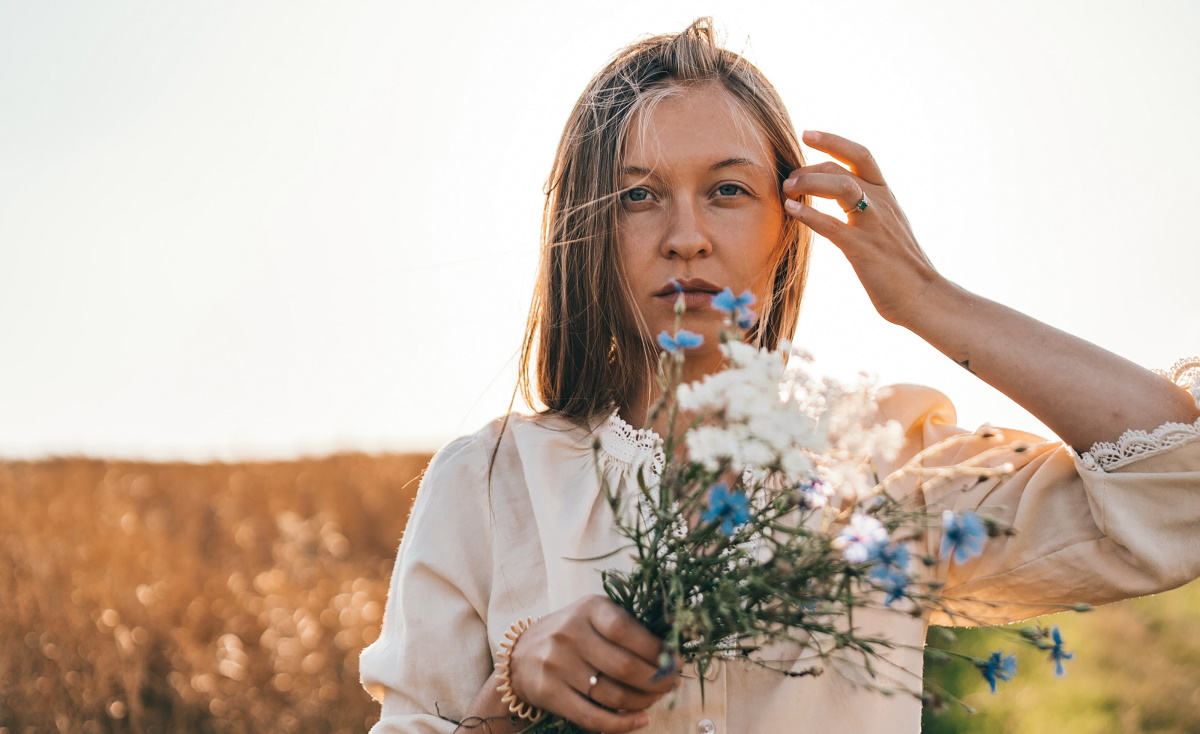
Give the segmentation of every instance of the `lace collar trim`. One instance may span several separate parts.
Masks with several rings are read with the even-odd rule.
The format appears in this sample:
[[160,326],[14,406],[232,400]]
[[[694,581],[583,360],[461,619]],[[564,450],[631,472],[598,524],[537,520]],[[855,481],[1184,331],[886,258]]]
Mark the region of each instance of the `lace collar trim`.
[[601,457],[606,464],[614,465],[624,473],[635,474],[639,468],[646,467],[648,474],[656,478],[661,473],[665,460],[661,437],[652,429],[636,429],[628,423],[614,410],[599,428],[597,432]]

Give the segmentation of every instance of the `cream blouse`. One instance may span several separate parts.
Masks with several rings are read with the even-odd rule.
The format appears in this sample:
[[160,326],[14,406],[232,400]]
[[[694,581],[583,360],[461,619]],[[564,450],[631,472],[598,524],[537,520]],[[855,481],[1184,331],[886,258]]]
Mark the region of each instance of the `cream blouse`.
[[[913,476],[892,492],[914,493],[932,509],[979,509],[1014,526],[1015,535],[989,539],[983,554],[963,564],[930,569],[963,616],[914,617],[899,609],[857,610],[859,633],[884,635],[896,644],[871,677],[852,661],[822,664],[822,676],[790,678],[738,659],[723,660],[708,671],[703,706],[694,671],[686,671],[671,709],[665,697],[651,707],[649,733],[680,734],[805,732],[810,733],[919,732],[922,705],[916,695],[881,695],[870,686],[920,692],[926,625],[1009,622],[1056,610],[1043,604],[1103,603],[1168,590],[1200,576],[1200,424],[1168,424],[1153,432],[1128,432],[1115,444],[1099,444],[1081,457],[1066,446],[1017,431],[988,429],[970,433],[955,426],[955,410],[946,397],[931,388],[903,385],[881,390],[880,412],[906,428],[906,446],[885,473],[925,450],[927,467],[969,462],[987,466],[1013,465],[1016,471],[1005,481],[959,480],[934,488]],[[420,485],[395,566],[381,636],[361,654],[361,676],[366,689],[382,703],[382,717],[372,732],[450,733],[494,668],[494,651],[513,620],[553,612],[585,594],[601,593],[600,570],[623,563],[617,555],[598,562],[571,560],[601,556],[621,544],[597,474],[592,442],[600,440],[600,468],[613,487],[634,487],[636,468],[661,462],[656,435],[634,430],[614,414],[594,430],[572,426],[559,418],[510,415],[489,476],[488,466],[504,423],[499,419],[475,434],[451,442],[435,455]],[[1175,379],[1190,383],[1200,405],[1200,361],[1180,363]],[[940,541],[939,528],[930,526],[922,552],[935,553]],[[820,661],[797,659],[797,671]],[[776,659],[797,658],[780,649]]]

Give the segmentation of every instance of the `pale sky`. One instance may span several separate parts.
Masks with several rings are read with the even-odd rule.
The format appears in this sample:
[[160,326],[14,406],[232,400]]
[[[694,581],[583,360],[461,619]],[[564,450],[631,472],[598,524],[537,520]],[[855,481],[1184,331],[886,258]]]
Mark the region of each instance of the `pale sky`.
[[[190,460],[290,457],[344,450],[430,450],[506,411],[535,268],[543,185],[562,126],[584,84],[618,48],[646,34],[677,31],[697,16],[713,15],[732,49],[743,51],[778,86],[798,127],[838,132],[872,148],[935,266],[956,282],[1153,368],[1200,352],[1197,300],[1200,240],[1193,226],[1200,160],[1200,4],[1190,2],[885,0],[764,2],[444,3],[378,2],[0,2],[0,458],[71,455]],[[934,384],[956,401],[963,426],[985,422],[1041,431],[1040,424],[912,335],[879,319],[836,247],[818,240],[798,340],[835,376],[868,369],[882,381]]]

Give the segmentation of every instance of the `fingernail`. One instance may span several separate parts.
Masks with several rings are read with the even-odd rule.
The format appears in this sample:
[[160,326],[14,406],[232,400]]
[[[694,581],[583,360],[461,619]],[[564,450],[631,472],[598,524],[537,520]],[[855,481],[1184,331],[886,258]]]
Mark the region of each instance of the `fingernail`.
[[803,139],[810,141],[815,141],[820,139],[821,135],[818,131],[805,130],[802,135]]
[[790,199],[786,199],[784,205],[785,209],[789,212],[797,215],[801,213],[802,209],[802,205],[797,201]]
[[783,187],[788,188],[794,186],[796,182],[796,178],[789,178],[783,182]]
[[636,723],[637,727],[641,728],[647,726],[649,723],[649,717],[646,713],[641,713],[636,719]]

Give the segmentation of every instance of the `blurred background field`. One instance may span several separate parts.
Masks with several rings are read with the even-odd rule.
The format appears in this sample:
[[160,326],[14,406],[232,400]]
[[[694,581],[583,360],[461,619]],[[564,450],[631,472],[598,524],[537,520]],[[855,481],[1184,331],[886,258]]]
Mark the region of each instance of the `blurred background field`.
[[230,464],[137,463],[76,460],[0,464],[0,728],[9,732],[314,732],[363,731],[377,718],[378,710],[358,684],[357,653],[377,636],[393,557],[427,455],[346,455],[290,462]]
[[[378,635],[391,564],[427,454],[393,455],[343,454],[321,459],[264,463],[141,463],[79,459],[0,464],[0,732],[361,732],[377,719],[378,708],[358,685],[357,653]],[[1107,607],[1088,614],[1054,616],[1076,656],[1060,680],[1042,654],[1021,651],[1018,676],[992,696],[975,670],[965,662],[929,670],[939,683],[980,711],[969,716],[960,708],[926,713],[925,732],[1174,732],[1200,732],[1200,643],[1192,633],[1200,602],[1200,584],[1172,592]],[[989,630],[956,631],[955,649],[978,656],[998,647],[1017,649]]]

